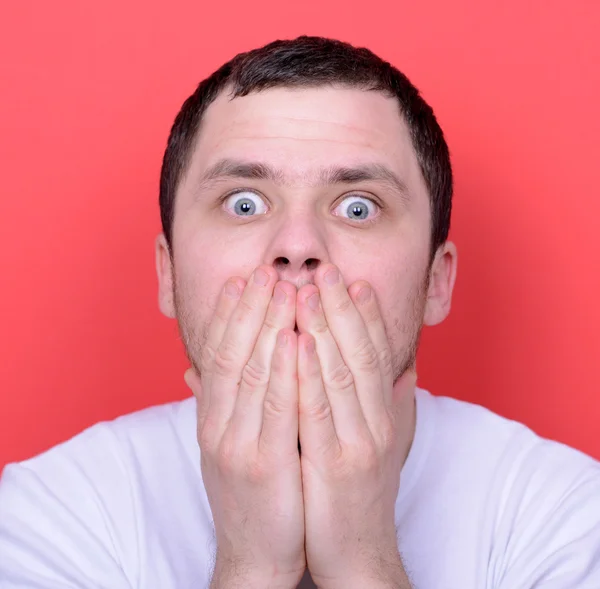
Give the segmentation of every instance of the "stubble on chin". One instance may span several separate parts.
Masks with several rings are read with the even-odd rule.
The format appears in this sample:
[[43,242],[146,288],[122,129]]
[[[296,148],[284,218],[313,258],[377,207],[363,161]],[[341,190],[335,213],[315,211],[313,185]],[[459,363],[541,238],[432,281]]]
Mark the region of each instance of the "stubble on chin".
[[[405,317],[395,316],[391,322],[391,327],[385,326],[392,353],[392,363],[394,382],[408,369],[414,367],[422,330],[425,306],[429,283],[429,271],[419,285],[415,287],[409,297],[409,311]],[[201,370],[201,354],[208,336],[209,323],[215,310],[208,300],[201,304],[206,313],[205,318],[195,313],[191,302],[192,298],[185,286],[181,286],[174,273],[174,306],[180,339],[183,344],[185,353],[191,366],[200,374]]]
[[[195,369],[198,374],[201,374],[201,354],[208,336],[208,322],[195,314],[190,303],[191,297],[186,291],[186,288],[180,286],[178,281],[174,277],[174,306],[179,335],[184,347],[185,354],[191,366]],[[211,309],[206,301],[205,306],[209,311],[210,318],[214,313],[214,309]]]

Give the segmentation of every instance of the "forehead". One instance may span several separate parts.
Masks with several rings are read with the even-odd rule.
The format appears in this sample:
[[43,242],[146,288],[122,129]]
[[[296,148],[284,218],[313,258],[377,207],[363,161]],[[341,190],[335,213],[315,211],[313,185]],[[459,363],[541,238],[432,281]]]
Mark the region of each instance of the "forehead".
[[396,171],[408,185],[420,184],[418,168],[407,125],[401,115],[397,100],[379,92],[356,89],[327,87],[323,88],[275,88],[231,99],[228,92],[222,92],[206,110],[191,163],[190,176],[195,177],[214,163],[224,158],[241,159],[267,162],[283,171],[287,180],[306,179],[326,165],[382,164]]

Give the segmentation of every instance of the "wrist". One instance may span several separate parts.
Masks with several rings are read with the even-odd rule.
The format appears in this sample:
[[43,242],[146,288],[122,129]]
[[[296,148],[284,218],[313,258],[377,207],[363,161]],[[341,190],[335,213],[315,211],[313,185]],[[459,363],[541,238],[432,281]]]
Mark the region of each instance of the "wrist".
[[351,579],[343,580],[337,580],[334,582],[320,583],[316,583],[318,589],[363,589],[367,587],[370,589],[413,589],[406,575],[397,573],[386,575],[379,573],[376,575],[370,575],[356,576]]
[[346,571],[343,577],[322,581],[317,578],[313,577],[315,583],[319,589],[363,589],[367,587],[370,589],[411,589],[412,586],[399,556],[398,560],[393,562],[387,561],[385,564],[380,562],[379,565],[360,568]]
[[226,561],[221,561],[217,560],[209,589],[295,589],[300,581],[304,570],[296,572],[283,574],[273,570],[268,570],[264,567],[258,568],[238,562]]
[[210,589],[296,589],[298,582],[290,582],[289,579],[277,577],[269,577],[254,575],[246,575],[226,572],[226,574],[214,575],[210,585]]

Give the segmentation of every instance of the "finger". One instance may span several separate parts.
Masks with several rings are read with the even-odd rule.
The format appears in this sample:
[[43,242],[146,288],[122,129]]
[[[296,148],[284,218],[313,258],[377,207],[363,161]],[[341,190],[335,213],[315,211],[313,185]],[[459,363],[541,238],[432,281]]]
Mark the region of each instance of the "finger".
[[307,333],[302,333],[298,338],[298,385],[299,437],[303,455],[317,457],[326,456],[331,452],[339,452],[341,448],[331,405],[323,383],[321,366],[316,350],[315,339]]
[[202,385],[201,380],[194,368],[188,368],[184,374],[184,380],[186,384],[190,389],[197,400],[201,397],[202,393]]
[[319,292],[316,286],[311,284],[300,288],[297,299],[297,319],[298,325],[301,330],[310,334],[315,339],[316,351],[321,366],[323,383],[331,408],[336,432],[341,442],[355,442],[357,433],[363,435],[368,432],[367,423],[356,392],[353,374],[341,354],[336,341],[325,318],[320,301]]
[[233,313],[246,286],[246,282],[242,278],[236,277],[232,277],[225,283],[220,296],[212,319],[209,326],[201,360],[200,370],[202,374],[209,372],[212,368],[216,351],[222,340],[228,324]]
[[[209,325],[206,339],[203,345],[199,368],[200,374],[195,374],[201,382],[196,382],[196,378],[185,378],[186,382],[196,397],[197,401],[197,412],[199,426],[203,425],[209,403],[211,372],[216,350],[220,344],[231,316],[245,287],[246,283],[241,277],[231,277],[225,284],[218,299],[214,315]],[[203,393],[199,395],[200,387]]]
[[393,370],[392,353],[384,322],[377,301],[376,294],[366,281],[357,281],[349,287],[348,292],[356,308],[360,314],[376,353],[378,359],[382,385],[383,398],[386,408],[390,407],[392,400],[392,390],[394,377]]
[[262,327],[252,354],[243,371],[237,400],[231,420],[231,426],[241,443],[257,443],[263,426],[263,410],[272,372],[272,364],[274,353],[282,353],[276,345],[277,336],[283,329],[293,330],[295,321],[296,289],[291,283],[282,281],[276,284]]
[[271,451],[275,449],[283,454],[298,456],[298,384],[297,361],[297,338],[294,329],[282,329],[277,335],[276,343],[272,358],[270,378],[261,413],[262,422],[257,440],[258,444]]
[[277,277],[275,270],[271,267],[263,266],[257,268],[249,280],[228,322],[220,344],[216,350],[211,375],[211,391],[205,424],[209,424],[212,433],[220,439],[232,416],[236,401],[243,370],[251,355],[267,311]]
[[354,377],[356,393],[367,423],[373,435],[377,432],[383,419],[387,418],[383,392],[384,388],[376,350],[361,315],[349,295],[338,268],[331,264],[326,264],[315,274],[315,282],[319,289],[324,315],[342,356]]

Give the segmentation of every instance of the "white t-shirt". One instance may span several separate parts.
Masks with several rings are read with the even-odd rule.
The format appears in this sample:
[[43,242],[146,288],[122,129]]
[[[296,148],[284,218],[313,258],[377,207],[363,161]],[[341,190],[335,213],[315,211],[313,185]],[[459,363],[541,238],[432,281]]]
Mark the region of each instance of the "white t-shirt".
[[[201,478],[194,397],[183,401],[154,407],[95,425],[74,438],[28,461],[6,466],[0,484],[0,587],[4,589],[132,589],[202,589],[209,586],[215,548],[212,516]],[[400,552],[415,589],[600,589],[600,463],[569,447],[540,438],[524,426],[500,417],[479,406],[433,395],[417,388],[417,424],[414,442],[401,476],[396,515]]]

